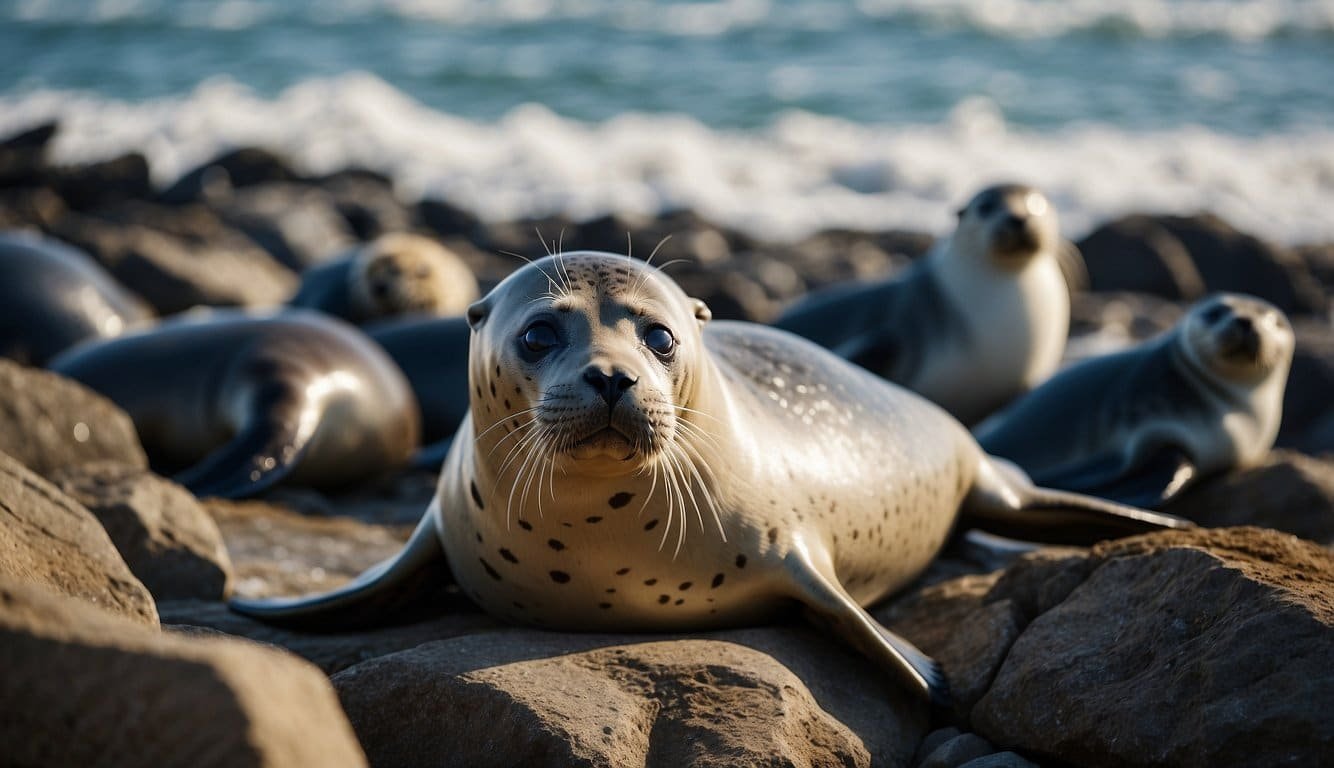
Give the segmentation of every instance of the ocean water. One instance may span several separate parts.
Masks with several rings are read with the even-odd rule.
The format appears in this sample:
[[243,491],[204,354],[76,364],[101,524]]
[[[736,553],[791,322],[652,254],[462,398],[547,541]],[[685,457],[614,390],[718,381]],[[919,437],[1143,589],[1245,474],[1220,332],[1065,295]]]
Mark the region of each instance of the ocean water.
[[254,143],[282,151],[312,173],[356,164],[390,172],[405,196],[442,196],[495,220],[558,212],[581,218],[612,210],[649,212],[682,206],[767,237],[789,239],[825,227],[948,229],[953,212],[978,186],[1001,180],[1027,181],[1049,192],[1072,238],[1121,212],[1216,212],[1243,228],[1283,242],[1334,241],[1334,0],[729,0],[690,2],[627,0],[344,0],[305,3],[256,0],[0,0],[0,134],[57,116],[63,123],[55,155],[71,163],[140,149],[163,184],[224,148]]

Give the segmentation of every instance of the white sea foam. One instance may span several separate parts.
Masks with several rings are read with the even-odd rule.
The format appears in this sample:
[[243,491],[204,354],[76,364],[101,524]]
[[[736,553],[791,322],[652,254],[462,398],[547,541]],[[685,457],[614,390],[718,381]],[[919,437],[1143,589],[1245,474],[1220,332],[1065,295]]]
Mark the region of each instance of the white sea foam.
[[224,149],[257,144],[285,154],[304,170],[318,174],[355,164],[388,172],[406,197],[441,196],[495,221],[558,212],[580,219],[613,210],[651,213],[680,206],[773,239],[789,239],[826,227],[946,231],[956,208],[980,185],[1011,178],[1044,188],[1061,211],[1066,235],[1077,237],[1116,215],[1131,212],[1215,212],[1244,229],[1286,243],[1334,240],[1334,129],[1240,138],[1194,127],[1142,134],[1094,124],[1041,133],[1014,130],[987,100],[965,101],[943,125],[872,126],[804,113],[789,113],[761,132],[719,131],[685,116],[626,114],[595,125],[566,119],[538,105],[523,106],[494,123],[468,120],[431,110],[369,74],[306,81],[269,100],[227,80],[206,83],[186,97],[135,103],[61,91],[0,97],[0,136],[54,117],[63,123],[53,151],[62,162],[88,161],[138,149],[147,155],[156,181],[163,185]]
[[1286,33],[1334,33],[1334,0],[809,0],[797,4],[783,0],[561,0],[328,0],[318,3],[293,3],[280,0],[17,0],[0,8],[2,16],[18,21],[76,23],[151,20],[188,27],[247,28],[281,19],[321,24],[362,23],[368,18],[388,16],[449,25],[505,26],[594,19],[610,28],[682,36],[710,36],[751,29],[831,29],[880,18],[928,22],[939,25],[971,27],[1001,36],[1052,36],[1087,30],[1107,30],[1154,37],[1212,34],[1254,40]]

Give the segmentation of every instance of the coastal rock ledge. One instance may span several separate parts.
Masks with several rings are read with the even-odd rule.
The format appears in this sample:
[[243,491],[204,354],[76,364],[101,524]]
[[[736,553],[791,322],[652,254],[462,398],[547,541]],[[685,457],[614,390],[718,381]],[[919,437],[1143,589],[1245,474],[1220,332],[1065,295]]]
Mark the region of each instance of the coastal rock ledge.
[[1161,533],[1102,544],[1087,552],[1039,552],[998,573],[941,583],[897,603],[882,618],[941,660],[959,697],[957,714],[990,743],[1015,750],[1039,761],[1091,766],[1158,765],[1318,765],[1334,754],[1334,593],[1334,555],[1326,548],[1277,532],[1253,527]]

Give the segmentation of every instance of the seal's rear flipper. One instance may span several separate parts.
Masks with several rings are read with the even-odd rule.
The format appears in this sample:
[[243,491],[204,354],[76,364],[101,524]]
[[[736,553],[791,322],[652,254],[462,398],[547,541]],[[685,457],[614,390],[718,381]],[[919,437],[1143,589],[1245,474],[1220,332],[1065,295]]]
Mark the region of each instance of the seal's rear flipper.
[[278,483],[290,473],[304,455],[320,421],[319,405],[311,402],[305,394],[280,383],[269,383],[256,393],[246,409],[248,419],[232,440],[210,453],[199,464],[173,477],[198,497],[244,498],[255,495]]
[[444,552],[436,532],[434,507],[423,518],[402,551],[394,557],[374,566],[344,586],[331,592],[301,598],[235,599],[228,603],[233,611],[267,623],[294,629],[321,631],[342,631],[416,621],[441,613],[451,604],[460,602],[459,595],[450,592],[453,583]]
[[1098,541],[1162,530],[1192,528],[1194,524],[1181,518],[1128,506],[1081,494],[1036,487],[1016,467],[1000,460],[989,458],[981,463],[977,477],[963,509],[967,525],[1009,538],[1053,544],[1089,545]]
[[1042,486],[1064,489],[1092,495],[1129,505],[1157,509],[1168,503],[1197,478],[1198,472],[1193,460],[1177,446],[1162,445],[1145,451],[1130,464],[1110,473],[1095,470],[1093,464],[1072,465],[1057,472],[1035,476],[1034,481]]
[[787,566],[799,590],[794,596],[803,603],[808,613],[897,679],[906,684],[937,707],[947,708],[951,705],[948,682],[939,664],[909,642],[878,623],[846,592],[838,581],[828,555],[823,549],[814,549],[805,542],[797,540],[787,558]]

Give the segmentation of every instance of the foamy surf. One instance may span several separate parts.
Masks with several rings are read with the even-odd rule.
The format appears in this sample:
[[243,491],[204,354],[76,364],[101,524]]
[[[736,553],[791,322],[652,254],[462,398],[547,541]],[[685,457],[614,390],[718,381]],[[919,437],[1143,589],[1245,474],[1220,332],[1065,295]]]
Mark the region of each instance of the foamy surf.
[[357,74],[302,82],[269,99],[231,81],[209,81],[186,96],[134,103],[62,90],[0,96],[0,135],[56,118],[63,126],[53,148],[56,161],[77,163],[137,150],[147,154],[155,180],[163,185],[229,147],[256,145],[278,151],[312,174],[358,165],[389,173],[405,197],[441,197],[495,221],[559,213],[580,219],[611,211],[653,213],[681,207],[770,239],[789,240],[824,228],[948,230],[953,212],[979,186],[999,180],[1020,180],[1043,188],[1061,210],[1065,234],[1076,238],[1101,222],[1129,212],[1182,213],[1213,211],[1243,229],[1288,244],[1334,240],[1334,130],[1291,130],[1254,137],[1229,135],[1194,126],[1145,133],[1089,123],[1041,132],[1015,128],[984,98],[959,103],[944,123],[931,125],[867,125],[800,112],[787,112],[760,131],[719,130],[688,116],[628,114],[597,123],[570,120],[538,105],[518,107],[494,123],[467,119],[430,109],[372,75]]

